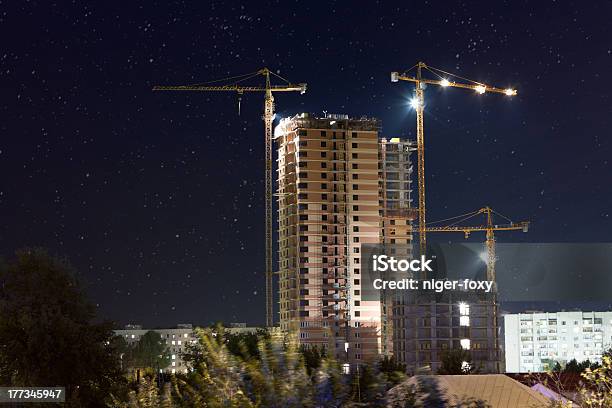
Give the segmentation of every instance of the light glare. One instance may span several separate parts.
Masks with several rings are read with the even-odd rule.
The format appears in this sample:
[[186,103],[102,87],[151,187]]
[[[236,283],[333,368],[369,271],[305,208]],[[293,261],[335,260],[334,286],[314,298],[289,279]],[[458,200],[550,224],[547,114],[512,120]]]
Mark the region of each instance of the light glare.
[[410,101],[410,106],[414,109],[416,110],[419,106],[419,102],[417,98],[415,97],[413,97]]
[[479,85],[475,87],[475,91],[480,94],[484,94],[486,90],[486,87],[482,85]]
[[513,96],[517,94],[517,91],[513,89],[509,88],[505,90],[505,94],[509,96]]
[[450,85],[450,82],[445,78],[443,79],[442,79],[440,84],[441,86],[446,87]]

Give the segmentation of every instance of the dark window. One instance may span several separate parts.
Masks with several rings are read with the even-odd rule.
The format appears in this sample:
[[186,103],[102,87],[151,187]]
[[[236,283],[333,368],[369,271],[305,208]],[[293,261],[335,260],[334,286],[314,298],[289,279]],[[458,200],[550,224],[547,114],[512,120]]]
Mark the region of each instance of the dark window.
[[352,148],[358,148],[358,143],[352,143]]
[[353,195],[353,200],[358,200],[359,198],[358,197],[360,196],[356,195]]
[[358,169],[358,164],[356,163],[352,163],[352,169]]
[[325,158],[326,156],[326,152],[320,152],[322,158]]
[[358,174],[352,174],[352,179],[358,179]]
[[322,200],[326,200],[328,199],[328,195],[326,194],[322,194],[321,196]]
[[321,178],[326,179],[327,177],[327,173],[321,173]]
[[327,163],[325,162],[321,162],[321,168],[327,168]]
[[321,147],[325,147],[327,146],[326,141],[321,141],[320,143]]
[[321,183],[321,189],[327,189],[327,184],[325,183]]
[[354,159],[358,159],[358,153],[352,153],[352,158]]
[[326,137],[326,131],[321,131],[321,135],[322,137]]
[[353,226],[353,232],[359,232],[359,227],[357,226]]
[[358,211],[359,210],[359,206],[357,205],[353,205],[353,209],[354,211]]
[[308,187],[307,183],[303,182],[299,183],[298,184],[298,188],[306,188]]
[[353,216],[353,221],[359,221],[359,216]]
[[299,177],[302,178],[306,178],[308,177],[308,173],[306,172],[299,172]]
[[358,185],[357,184],[353,184],[353,190],[358,190]]
[[306,199],[308,198],[308,194],[306,193],[299,193],[298,195],[298,199]]

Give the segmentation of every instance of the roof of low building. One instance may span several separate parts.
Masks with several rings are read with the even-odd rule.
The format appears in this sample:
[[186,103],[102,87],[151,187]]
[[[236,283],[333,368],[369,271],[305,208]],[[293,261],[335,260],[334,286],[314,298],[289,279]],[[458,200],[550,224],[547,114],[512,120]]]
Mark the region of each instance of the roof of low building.
[[403,394],[409,394],[411,389],[417,390],[421,398],[436,398],[450,405],[458,404],[460,402],[474,401],[479,400],[487,403],[493,408],[524,408],[545,407],[550,401],[540,393],[503,374],[487,374],[485,375],[420,375],[414,376],[390,390],[388,395],[393,399],[402,398]]

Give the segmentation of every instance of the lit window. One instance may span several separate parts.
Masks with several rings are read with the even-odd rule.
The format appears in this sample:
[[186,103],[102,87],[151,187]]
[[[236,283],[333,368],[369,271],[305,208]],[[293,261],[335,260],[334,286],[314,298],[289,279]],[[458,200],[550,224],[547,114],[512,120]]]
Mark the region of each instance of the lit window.
[[470,308],[468,304],[464,303],[459,303],[459,307],[460,315],[463,316],[469,316],[470,312]]
[[174,360],[172,363],[173,368],[174,367],[176,366],[176,362]]
[[131,338],[134,339],[135,337],[134,333],[133,335],[132,333]]
[[460,342],[461,347],[466,350],[469,350],[470,348],[470,339],[461,339]]
[[176,345],[176,341],[173,340],[172,343],[172,345]]
[[171,357],[173,360],[176,359],[176,355],[174,354],[173,353]]
[[178,345],[181,345],[182,343],[182,341],[180,340],[178,340]]
[[188,334],[186,333],[184,333],[184,338],[187,338],[188,336]]
[[172,369],[172,374],[175,374],[176,372],[176,370],[174,369]]
[[460,326],[469,326],[470,324],[470,317],[468,316],[460,316]]

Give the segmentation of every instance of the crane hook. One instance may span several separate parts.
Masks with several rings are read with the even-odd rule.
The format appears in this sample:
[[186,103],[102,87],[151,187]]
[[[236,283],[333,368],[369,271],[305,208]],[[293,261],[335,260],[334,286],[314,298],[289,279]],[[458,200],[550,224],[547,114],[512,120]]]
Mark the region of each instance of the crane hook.
[[240,117],[241,111],[241,95],[239,92],[238,97],[238,114]]

